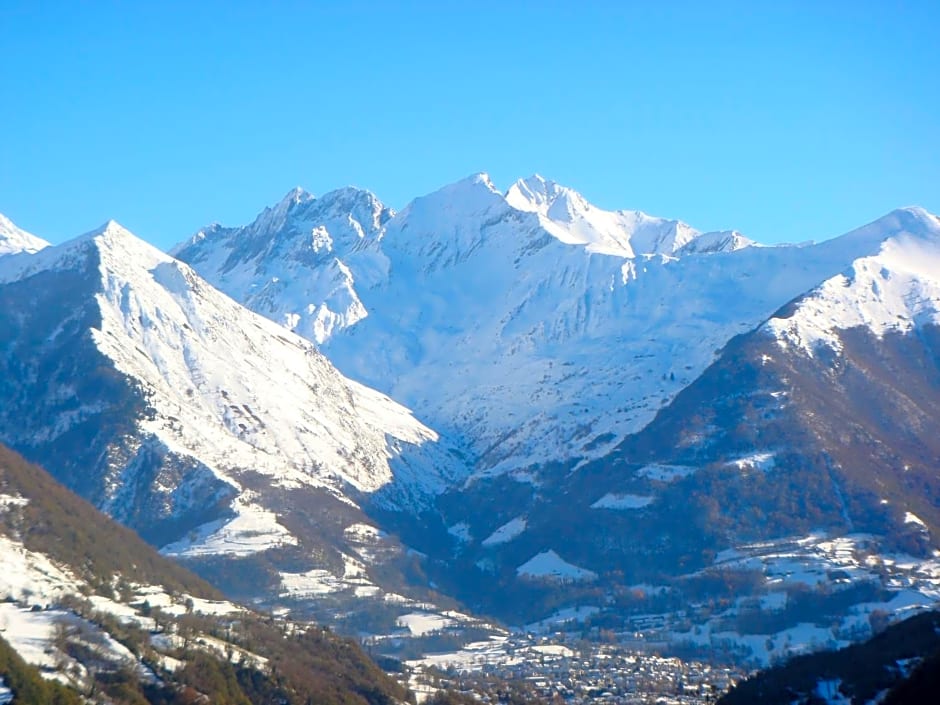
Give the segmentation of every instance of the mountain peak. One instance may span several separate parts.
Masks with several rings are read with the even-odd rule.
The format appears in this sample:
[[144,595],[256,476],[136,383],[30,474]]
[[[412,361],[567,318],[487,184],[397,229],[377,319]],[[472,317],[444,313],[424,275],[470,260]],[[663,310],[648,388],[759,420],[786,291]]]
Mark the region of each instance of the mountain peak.
[[0,213],[0,256],[23,252],[34,253],[48,246],[49,243],[16,226],[11,220]]
[[540,174],[531,174],[533,175],[515,182],[506,193],[506,199],[512,207],[520,210],[531,211],[537,210],[538,206],[549,202],[558,192],[560,188],[558,184],[545,178]]
[[61,247],[69,249],[70,243],[78,243],[94,241],[109,247],[121,244],[131,244],[157,250],[112,218],[101,225],[75,238],[69,242],[64,243]]
[[896,209],[860,228],[856,229],[830,241],[829,246],[834,247],[863,245],[874,253],[891,241],[895,241],[900,238],[923,240],[930,242],[940,242],[940,219],[920,206],[910,206]]
[[892,218],[903,226],[905,230],[913,234],[927,235],[933,238],[940,236],[940,217],[919,206],[909,206],[893,210],[886,218]]
[[736,251],[748,247],[759,246],[757,243],[736,230],[706,232],[696,236],[678,249],[679,254],[699,254]]
[[115,237],[134,236],[130,232],[114,219],[109,219],[103,224],[85,234],[86,237],[96,237],[102,235]]
[[826,280],[781,314],[771,319],[765,326],[783,347],[792,346],[814,356],[816,348],[827,348],[838,353],[845,347],[840,332],[853,328],[865,329],[879,339],[890,333],[907,333],[926,324],[940,325],[940,219],[922,208],[910,207],[895,210],[865,226],[819,246],[838,251],[857,251],[858,255],[845,270]]
[[368,211],[373,214],[385,212],[391,215],[392,211],[370,190],[349,185],[328,192],[321,196],[318,202],[323,206],[333,210],[346,210],[350,212]]
[[465,182],[476,185],[481,185],[494,192],[498,192],[498,191],[493,184],[489,174],[485,172],[477,172],[467,177],[460,182],[459,183]]
[[545,178],[537,173],[527,178],[518,180],[506,193],[505,198],[510,205],[518,210],[540,213],[556,221],[569,222],[580,214],[584,213],[593,207],[581,194],[572,189]]
[[484,172],[477,172],[444,187],[435,192],[439,194],[447,194],[452,196],[464,193],[495,194],[502,197],[501,193],[494,185],[488,173]]
[[302,207],[315,200],[315,196],[298,186],[292,189],[273,207],[266,207],[249,227],[252,231],[259,230],[279,230],[284,226],[290,214],[298,208]]
[[494,186],[488,174],[484,172],[478,172],[441,188],[427,195],[417,198],[406,207],[406,211],[413,214],[418,211],[429,210],[437,212],[441,211],[452,214],[466,214],[483,212],[496,205],[505,203],[502,193]]
[[298,205],[315,199],[314,195],[299,186],[296,186],[285,194],[275,207],[275,210],[282,208],[289,208],[294,205]]

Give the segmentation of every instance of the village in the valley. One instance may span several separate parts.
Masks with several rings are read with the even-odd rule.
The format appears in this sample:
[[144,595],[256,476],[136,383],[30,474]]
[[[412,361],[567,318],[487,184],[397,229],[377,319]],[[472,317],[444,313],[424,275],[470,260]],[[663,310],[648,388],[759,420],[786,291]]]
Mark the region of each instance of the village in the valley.
[[467,693],[483,702],[500,703],[534,700],[573,703],[602,702],[623,705],[645,703],[696,705],[714,702],[736,682],[746,676],[746,670],[730,665],[718,666],[699,661],[661,656],[625,648],[619,645],[572,639],[563,645],[557,639],[525,633],[512,634],[469,645],[458,652],[430,656],[404,664],[401,676],[422,700],[441,690]]

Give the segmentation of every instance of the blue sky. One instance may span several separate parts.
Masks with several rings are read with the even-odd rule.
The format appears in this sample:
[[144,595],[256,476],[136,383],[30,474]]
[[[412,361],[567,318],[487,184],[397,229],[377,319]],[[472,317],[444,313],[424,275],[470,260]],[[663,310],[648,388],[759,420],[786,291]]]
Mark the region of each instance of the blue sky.
[[168,247],[209,221],[242,224],[297,184],[317,194],[351,183],[369,189],[393,207],[477,171],[487,171],[501,188],[535,171],[572,187],[603,208],[632,208],[684,220],[701,229],[736,228],[763,242],[823,239],[860,225],[898,206],[918,204],[940,212],[940,2],[494,2],[452,3],[430,2],[25,2],[6,0],[0,4],[0,210],[26,229],[57,243],[113,217],[158,246]]

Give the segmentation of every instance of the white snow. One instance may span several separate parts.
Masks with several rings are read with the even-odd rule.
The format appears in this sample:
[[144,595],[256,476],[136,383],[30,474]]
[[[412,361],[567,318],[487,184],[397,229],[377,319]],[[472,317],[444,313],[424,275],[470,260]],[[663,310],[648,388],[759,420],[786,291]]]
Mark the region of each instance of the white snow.
[[523,533],[526,529],[527,523],[525,517],[516,517],[498,528],[489,536],[482,541],[482,545],[488,547],[506,543],[514,539]]
[[[438,654],[430,654],[418,659],[405,662],[411,667],[432,667],[445,669],[449,667],[465,671],[477,669],[489,663],[512,663],[511,659],[507,661],[505,649],[506,636],[496,636],[484,641],[474,642],[468,644],[458,651]],[[520,662],[523,657],[518,657]]]
[[[172,595],[168,594],[163,586],[155,585],[136,585],[134,589],[135,597],[133,604],[142,606],[145,601],[150,607],[159,608],[170,615],[179,615],[191,610],[196,613],[211,615],[222,615],[242,612],[244,608],[234,603],[224,600],[219,601],[205,599],[186,594]],[[112,611],[111,607],[106,611]]]
[[[2,258],[0,281],[14,281],[45,270],[82,270],[87,261],[97,262],[100,282],[96,299],[103,320],[90,333],[100,351],[145,394],[152,414],[137,421],[137,435],[148,439],[141,453],[177,454],[202,466],[184,479],[156,477],[149,489],[177,513],[192,509],[191,502],[207,500],[197,492],[213,482],[234,496],[231,522],[210,524],[166,549],[169,553],[193,555],[214,552],[241,555],[294,541],[260,499],[242,488],[242,472],[261,473],[283,487],[317,486],[346,502],[349,488],[371,493],[388,490],[387,502],[400,506],[427,501],[464,471],[437,434],[385,395],[342,377],[311,343],[241,306],[202,281],[190,268],[141,241],[113,222],[60,246],[49,247],[36,254]],[[136,464],[133,459],[125,465],[107,468],[108,485],[98,505],[117,517],[131,510],[126,504],[134,501]],[[58,435],[82,420],[70,409],[48,424]]]
[[294,598],[302,598],[338,592],[346,588],[347,584],[325,569],[313,569],[302,573],[290,573],[284,572],[280,573],[281,582],[283,590],[282,595]]
[[926,529],[927,527],[924,521],[914,514],[910,512],[906,512],[904,518],[904,523],[917,525]]
[[[371,246],[379,235],[382,223],[391,213],[369,192],[348,188],[329,193],[318,199],[300,189],[294,189],[275,207],[267,209],[250,225],[242,228],[225,228],[217,224],[201,230],[188,241],[174,248],[173,254],[193,264],[200,272],[216,272],[219,277],[209,277],[218,288],[256,311],[319,344],[339,330],[353,325],[369,314],[357,295],[354,268],[358,271],[384,268],[383,259]],[[232,258],[240,257],[233,267]]]
[[296,545],[297,541],[278,521],[275,514],[256,505],[244,504],[240,498],[232,504],[237,516],[230,520],[220,520],[206,524],[193,531],[191,535],[178,542],[164,546],[160,551],[166,555],[190,557],[209,554],[241,556],[248,555],[280,545]]
[[591,508],[598,509],[609,509],[620,510],[639,509],[648,506],[654,501],[655,497],[629,494],[623,494],[607,493],[591,505]]
[[528,624],[524,627],[527,632],[531,632],[544,634],[555,630],[563,626],[568,622],[573,622],[580,623],[591,616],[599,612],[600,608],[596,606],[583,605],[583,606],[566,608],[558,610],[551,615],[537,622]]
[[69,613],[57,610],[42,611],[34,612],[27,608],[23,608],[13,603],[0,603],[0,634],[26,662],[36,666],[54,667],[56,663],[56,655],[53,643],[57,622],[67,618]]
[[553,550],[547,550],[536,555],[517,568],[516,572],[520,577],[541,579],[564,582],[593,581],[598,575],[591,571],[574,565],[564,560]]
[[909,208],[896,211],[840,239],[851,241],[876,241],[878,251],[856,258],[848,268],[823,282],[809,295],[801,300],[792,316],[771,319],[765,327],[783,347],[793,346],[813,356],[821,346],[840,353],[842,346],[838,331],[862,326],[879,338],[891,332],[905,333],[927,323],[940,323],[940,224],[936,217],[919,208]]
[[684,466],[657,464],[652,464],[643,467],[636,472],[638,476],[643,477],[662,482],[671,482],[689,476],[695,472],[696,468],[688,466]]
[[0,512],[3,512],[13,507],[21,507],[28,504],[28,500],[22,496],[5,494],[0,493]]
[[21,543],[14,541],[5,536],[0,536],[0,599],[8,597],[24,603],[44,605],[52,603],[64,593],[77,592],[79,588],[79,582],[70,571],[53,563],[46,555],[27,550]]
[[572,657],[576,654],[573,650],[560,644],[540,644],[532,647],[532,650],[537,653],[543,655],[549,655],[557,657],[568,658]]
[[34,253],[50,245],[49,243],[16,226],[10,219],[0,213],[0,256],[22,253]]
[[477,671],[489,665],[500,664],[506,666],[510,666],[533,660],[552,661],[570,658],[575,655],[575,651],[567,646],[553,643],[511,644],[506,636],[495,635],[486,640],[471,643],[454,652],[427,655],[422,658],[408,661],[407,665],[413,669],[438,668],[442,669],[451,668],[462,672]]
[[472,540],[472,536],[470,532],[470,525],[466,522],[460,522],[447,528],[448,533],[462,543],[467,543]]
[[413,636],[421,636],[431,632],[438,631],[454,624],[454,621],[438,614],[434,614],[419,612],[413,612],[397,617],[397,625],[406,627]]
[[757,470],[763,472],[767,472],[771,470],[775,467],[775,453],[771,452],[755,452],[728,462],[728,464],[733,466],[742,471]]
[[[370,579],[365,565],[358,558],[343,553],[343,566],[342,575],[335,575],[327,569],[317,568],[298,573],[280,572],[281,586],[281,595],[289,598],[300,599],[349,591],[359,597],[375,597],[382,591]],[[362,528],[368,525],[357,525]],[[393,597],[390,601],[396,601]]]
[[371,525],[362,523],[356,523],[349,526],[344,529],[344,534],[348,537],[357,539],[361,541],[373,541],[384,537],[384,532]]
[[[786,303],[843,270],[860,257],[876,255],[894,226],[817,245],[757,247],[734,231],[701,234],[685,224],[632,211],[603,211],[570,189],[536,176],[515,183],[504,196],[485,174],[478,174],[415,200],[394,216],[370,193],[349,190],[315,199],[292,196],[243,229],[211,228],[178,251],[211,281],[254,309],[316,341],[341,371],[402,401],[432,427],[452,431],[468,441],[476,478],[520,471],[536,486],[541,480],[529,469],[551,461],[598,458],[609,452],[626,434],[642,429],[677,392],[698,376],[731,337],[757,327]],[[316,329],[305,322],[325,305],[334,315],[329,326]],[[334,292],[343,292],[343,301],[335,304]]]
[[867,554],[871,539],[869,535],[859,534],[831,538],[822,533],[815,533],[807,536],[787,538],[745,545],[720,552],[716,557],[714,565],[721,568],[728,568],[762,570],[772,585],[803,584],[812,586],[830,583],[829,573],[836,570],[843,571],[853,579],[861,579],[868,574],[868,569],[862,566],[861,557]]
[[585,246],[587,252],[631,258],[643,254],[672,254],[694,240],[700,234],[685,223],[649,216],[639,211],[604,211],[590,204],[579,193],[537,175],[516,182],[506,193],[505,201],[516,210],[536,213],[543,228],[562,243]]

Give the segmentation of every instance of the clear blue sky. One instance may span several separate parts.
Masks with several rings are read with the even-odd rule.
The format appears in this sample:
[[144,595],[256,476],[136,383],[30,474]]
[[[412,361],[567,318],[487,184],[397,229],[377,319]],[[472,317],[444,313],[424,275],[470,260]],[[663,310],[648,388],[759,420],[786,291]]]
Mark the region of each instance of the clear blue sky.
[[940,209],[940,2],[826,2],[421,2],[43,2],[3,0],[0,11],[0,210],[23,227],[57,243],[113,217],[141,236],[165,248],[212,220],[241,225],[296,184],[318,194],[350,183],[372,190],[393,207],[473,172],[487,170],[500,188],[535,171],[575,188],[602,208],[635,208],[686,221],[701,229],[737,228],[764,242],[831,237],[904,204]]

